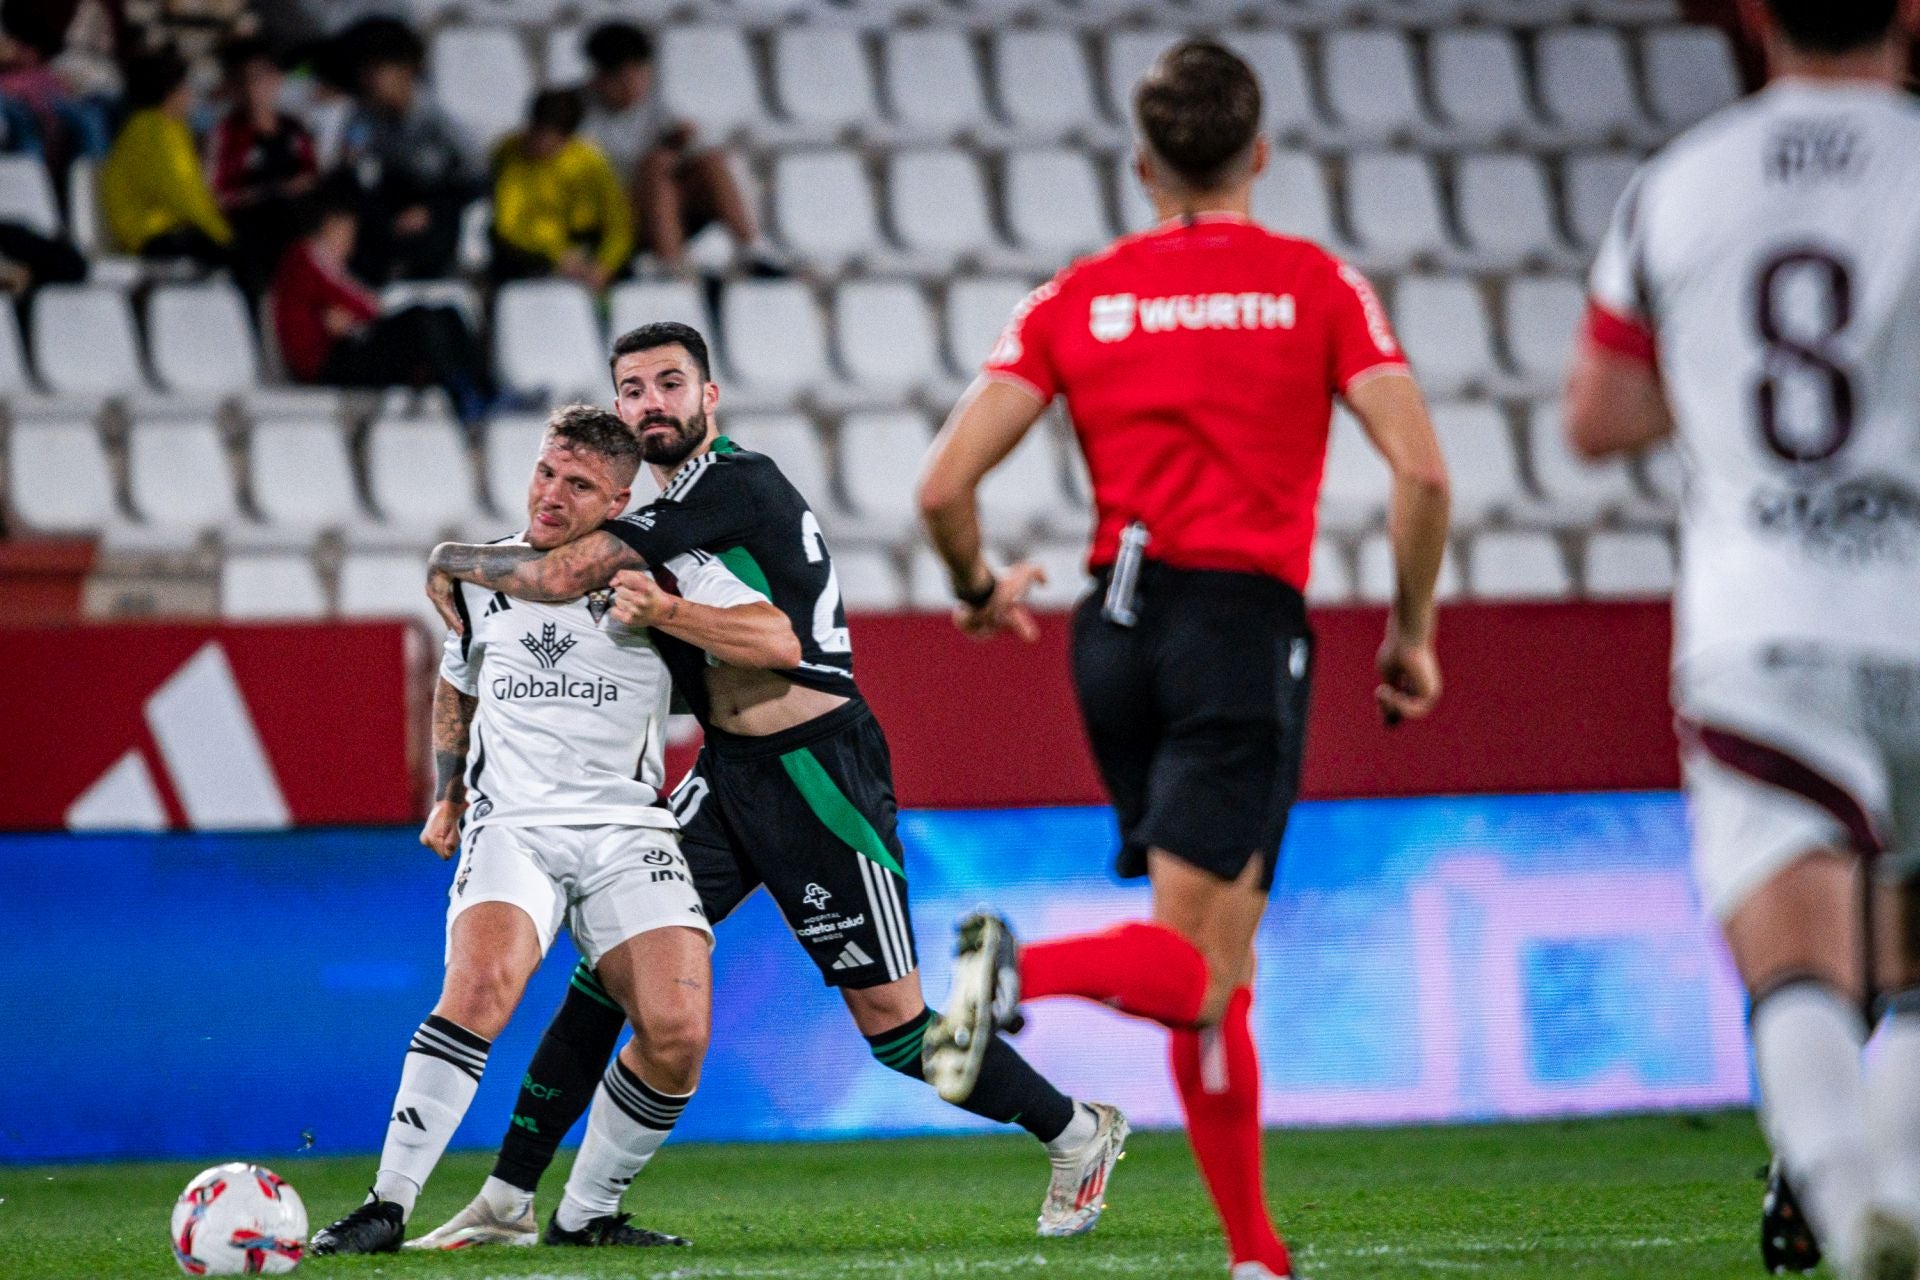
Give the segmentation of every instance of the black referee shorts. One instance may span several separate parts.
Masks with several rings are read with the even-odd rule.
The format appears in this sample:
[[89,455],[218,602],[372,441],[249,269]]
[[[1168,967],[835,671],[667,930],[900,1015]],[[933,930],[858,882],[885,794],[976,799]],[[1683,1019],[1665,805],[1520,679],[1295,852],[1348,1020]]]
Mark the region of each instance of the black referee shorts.
[[1118,626],[1100,615],[1107,575],[1075,611],[1072,640],[1073,672],[1082,714],[1099,769],[1117,812],[1121,841],[1115,869],[1126,878],[1146,875],[1148,849],[1159,848],[1224,880],[1237,879],[1255,853],[1263,856],[1261,888],[1270,889],[1291,807],[1299,792],[1314,644],[1300,592],[1275,578],[1245,573],[1177,569],[1148,560],[1142,566],[1133,627]]
[[763,883],[796,937],[830,987],[867,988],[905,977],[917,967],[888,747],[880,726],[865,701],[856,700],[797,727],[765,737],[744,737],[711,728],[694,767],[668,801],[681,826],[681,845],[709,922],[717,926]]

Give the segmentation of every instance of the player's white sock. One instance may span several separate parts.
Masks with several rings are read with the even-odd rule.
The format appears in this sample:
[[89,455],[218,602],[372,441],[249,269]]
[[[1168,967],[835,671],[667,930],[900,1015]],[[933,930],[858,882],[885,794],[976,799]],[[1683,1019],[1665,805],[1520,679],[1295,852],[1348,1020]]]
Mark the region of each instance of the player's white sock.
[[399,1089],[395,1098],[373,1191],[379,1198],[397,1202],[409,1218],[418,1194],[445,1149],[474,1097],[491,1046],[489,1041],[437,1015],[430,1015],[415,1033],[405,1057]]
[[1803,979],[1761,995],[1752,1010],[1751,1029],[1766,1126],[1774,1148],[1782,1158],[1824,1251],[1835,1259],[1845,1275],[1859,1247],[1859,1229],[1873,1192],[1861,1058],[1866,1029],[1860,1012],[1843,992],[1817,981]]
[[1891,998],[1891,1012],[1874,1037],[1866,1066],[1866,1108],[1881,1200],[1920,1225],[1920,988],[1912,988]]
[[488,1176],[481,1190],[480,1197],[499,1218],[506,1221],[516,1221],[529,1210],[535,1199],[535,1194],[494,1176]]
[[669,1095],[651,1087],[615,1057],[597,1089],[589,1111],[587,1131],[572,1168],[555,1220],[562,1230],[577,1231],[592,1219],[615,1213],[627,1187],[665,1141],[692,1095]]
[[1044,1144],[1051,1157],[1062,1158],[1079,1151],[1096,1133],[1098,1126],[1098,1117],[1090,1108],[1081,1103],[1075,1102],[1073,1116],[1064,1130],[1051,1141]]

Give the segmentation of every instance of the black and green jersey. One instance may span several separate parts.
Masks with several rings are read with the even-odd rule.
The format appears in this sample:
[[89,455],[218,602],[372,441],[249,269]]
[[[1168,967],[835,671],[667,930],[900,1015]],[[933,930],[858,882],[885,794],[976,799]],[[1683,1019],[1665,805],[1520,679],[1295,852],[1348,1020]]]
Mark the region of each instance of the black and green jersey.
[[[859,696],[853,679],[851,644],[836,574],[820,525],[806,501],[768,456],[741,449],[723,435],[715,440],[709,452],[687,462],[655,501],[601,527],[642,555],[658,576],[663,565],[684,554],[716,556],[737,577],[763,594],[788,617],[803,649],[799,666],[779,673],[798,684],[850,697]],[[704,676],[707,658],[702,650],[657,632],[655,642],[669,666],[678,690],[704,726],[710,719]]]

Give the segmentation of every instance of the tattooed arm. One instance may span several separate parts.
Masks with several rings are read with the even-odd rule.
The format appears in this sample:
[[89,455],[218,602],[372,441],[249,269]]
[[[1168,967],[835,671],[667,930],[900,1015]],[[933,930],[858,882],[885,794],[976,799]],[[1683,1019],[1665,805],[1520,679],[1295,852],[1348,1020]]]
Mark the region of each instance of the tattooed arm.
[[613,576],[621,570],[645,567],[645,559],[613,535],[597,530],[545,553],[526,545],[441,543],[431,552],[428,595],[450,627],[458,631],[461,625],[451,600],[452,580],[461,580],[523,600],[546,603],[563,603],[608,586]]
[[436,778],[433,808],[420,836],[420,841],[443,859],[449,858],[458,846],[460,818],[466,808],[466,792],[463,774],[477,698],[464,693],[443,677],[437,681],[432,702],[432,743]]

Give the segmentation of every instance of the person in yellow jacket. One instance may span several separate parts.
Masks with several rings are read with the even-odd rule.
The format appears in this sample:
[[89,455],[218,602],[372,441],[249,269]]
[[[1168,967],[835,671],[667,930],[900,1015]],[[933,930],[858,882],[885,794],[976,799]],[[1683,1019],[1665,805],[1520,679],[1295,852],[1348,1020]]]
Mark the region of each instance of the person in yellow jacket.
[[221,212],[205,176],[187,120],[193,102],[184,61],[170,49],[132,59],[126,73],[128,101],[134,109],[102,164],[98,178],[99,201],[107,229],[118,250],[150,258],[185,257],[210,266],[226,265],[233,232]]
[[634,250],[630,205],[623,185],[603,152],[591,141],[578,135],[584,104],[575,92],[551,89],[534,97],[527,129],[501,142],[494,155],[493,276],[498,280],[560,274],[580,281],[597,290],[625,271]]

